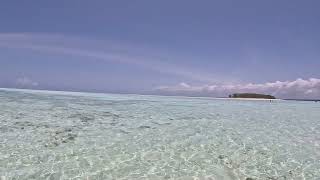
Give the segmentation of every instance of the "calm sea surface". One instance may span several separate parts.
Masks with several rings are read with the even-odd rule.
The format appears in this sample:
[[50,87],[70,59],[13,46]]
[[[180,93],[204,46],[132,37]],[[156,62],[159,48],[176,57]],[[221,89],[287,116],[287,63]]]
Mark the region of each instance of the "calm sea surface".
[[21,90],[16,91],[1,89],[0,94],[0,179],[140,179],[214,179],[218,180],[237,179],[245,180],[260,179],[297,179],[316,180],[320,179],[320,103],[310,102],[284,101],[276,101],[224,100],[204,98],[168,97],[131,95],[97,94]]

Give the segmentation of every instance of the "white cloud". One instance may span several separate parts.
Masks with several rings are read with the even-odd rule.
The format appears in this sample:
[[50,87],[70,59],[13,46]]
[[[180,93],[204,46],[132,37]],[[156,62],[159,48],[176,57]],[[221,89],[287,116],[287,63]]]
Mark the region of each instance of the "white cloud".
[[193,86],[185,83],[181,83],[175,86],[164,86],[158,87],[154,90],[162,94],[183,95],[201,96],[205,96],[224,97],[230,94],[235,93],[245,93],[243,92],[269,94],[273,95],[279,98],[320,98],[320,79],[314,78],[307,79],[305,80],[300,78],[293,81],[281,81],[271,82],[260,84],[248,83],[250,84],[218,84],[197,86]]
[[20,87],[35,87],[39,85],[39,83],[34,81],[31,79],[27,77],[20,77],[22,78],[18,78],[16,81],[17,86]]

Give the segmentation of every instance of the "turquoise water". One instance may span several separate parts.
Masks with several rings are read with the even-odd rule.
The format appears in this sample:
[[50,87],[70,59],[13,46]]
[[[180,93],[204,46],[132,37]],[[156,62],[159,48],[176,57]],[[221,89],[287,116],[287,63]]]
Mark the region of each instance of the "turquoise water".
[[0,97],[0,179],[135,179],[256,179],[320,179],[320,103],[311,102],[279,101],[224,100],[205,98],[170,97],[152,96],[101,94],[55,92],[22,90],[16,91],[1,89]]

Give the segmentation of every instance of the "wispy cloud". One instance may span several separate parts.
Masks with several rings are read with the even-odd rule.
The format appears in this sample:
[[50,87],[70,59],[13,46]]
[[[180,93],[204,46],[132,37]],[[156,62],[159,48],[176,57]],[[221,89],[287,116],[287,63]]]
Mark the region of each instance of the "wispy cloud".
[[250,84],[217,84],[198,86],[193,86],[185,83],[181,83],[175,86],[163,86],[155,88],[155,92],[156,91],[163,94],[182,95],[205,96],[212,96],[219,97],[226,96],[233,93],[242,93],[246,92],[270,94],[280,98],[320,98],[320,79],[312,78],[305,80],[300,78],[293,81],[279,81],[260,84],[248,83]]
[[213,82],[220,81],[221,78],[217,79],[217,76],[192,69],[171,63],[168,63],[170,59],[177,58],[175,57],[163,57],[158,54],[152,52],[150,53],[148,48],[143,47],[139,48],[128,45],[122,45],[118,43],[108,42],[98,40],[72,37],[61,35],[23,33],[0,33],[0,47],[19,49],[24,49],[55,54],[63,55],[76,56],[82,58],[93,59],[97,59],[113,63],[123,63],[141,67],[146,69],[155,71],[156,72],[168,74],[196,81],[207,82]]
[[28,77],[27,77],[23,76],[25,77],[21,77],[17,79],[16,78],[16,83],[17,87],[28,88],[30,88],[35,87],[39,85],[39,83],[33,80]]

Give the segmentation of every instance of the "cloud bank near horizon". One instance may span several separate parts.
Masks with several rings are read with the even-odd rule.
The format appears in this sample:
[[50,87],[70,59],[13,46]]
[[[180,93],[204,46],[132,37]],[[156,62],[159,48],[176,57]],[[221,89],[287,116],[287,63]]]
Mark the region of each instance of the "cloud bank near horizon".
[[309,99],[320,99],[320,79],[315,78],[303,79],[299,78],[293,81],[281,81],[271,82],[259,84],[250,83],[246,84],[216,84],[197,86],[190,85],[186,83],[181,83],[177,85],[173,86],[163,86],[155,88],[155,92],[165,95],[175,95],[198,96],[225,97],[233,93],[246,93],[244,92],[253,93],[260,93],[273,95],[279,98],[286,98]]
[[31,88],[36,87],[40,84],[39,83],[29,78],[29,77],[24,76],[22,77],[17,78],[15,84],[16,82],[17,87],[24,88]]
[[[305,79],[300,78],[293,81],[280,81],[258,84],[252,83],[244,84],[236,83],[237,79],[226,77],[221,77],[213,73],[209,73],[191,66],[182,66],[174,62],[178,57],[172,54],[163,56],[159,51],[146,47],[120,43],[109,41],[75,37],[63,35],[55,34],[27,33],[0,33],[0,48],[13,49],[19,53],[21,49],[25,50],[64,56],[73,56],[88,60],[96,59],[110,63],[119,63],[141,67],[146,69],[180,78],[177,82],[184,81],[188,81],[206,85],[195,85],[184,83],[172,86],[163,86],[155,88],[152,92],[159,94],[168,95],[207,96],[224,97],[230,94],[240,92],[250,92],[270,94],[280,98],[320,98],[320,79],[315,78]],[[37,80],[37,82],[26,77],[22,77],[15,81],[16,87],[39,87],[39,82],[43,85],[45,81]],[[228,84],[220,83],[222,82],[234,82]]]

